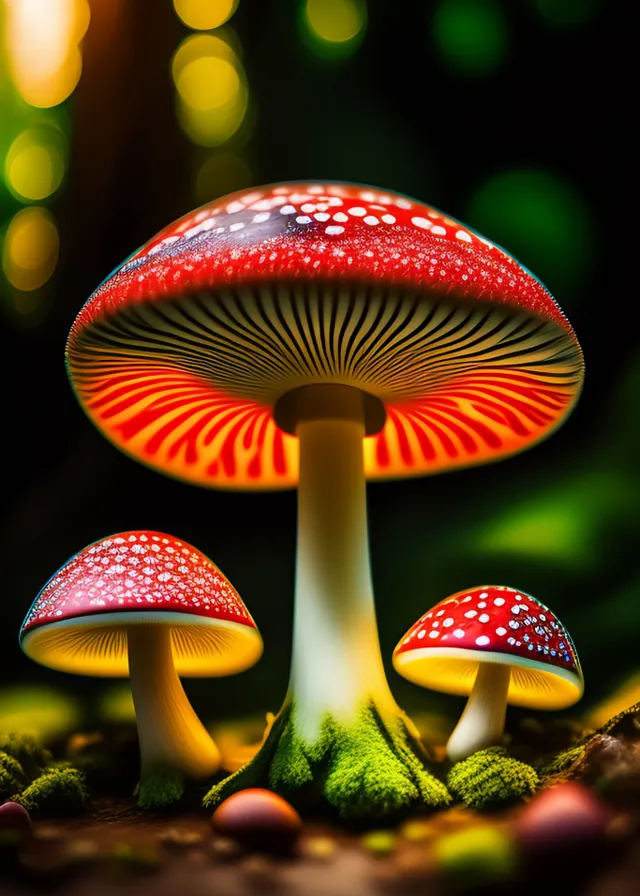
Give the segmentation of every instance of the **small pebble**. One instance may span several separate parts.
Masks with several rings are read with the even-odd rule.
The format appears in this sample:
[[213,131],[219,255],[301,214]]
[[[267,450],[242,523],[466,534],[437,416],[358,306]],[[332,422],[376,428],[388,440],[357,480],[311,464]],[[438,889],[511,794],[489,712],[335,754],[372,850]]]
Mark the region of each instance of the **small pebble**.
[[236,841],[227,837],[218,837],[212,843],[210,848],[213,858],[223,862],[237,860],[243,853],[243,847]]
[[302,820],[294,808],[285,799],[270,791],[258,788],[250,788],[229,796],[214,812],[211,821],[214,830],[221,835],[232,839],[251,849],[277,854],[285,854],[290,852],[302,831]]
[[67,858],[78,862],[95,860],[101,857],[101,850],[96,841],[79,839],[73,839],[66,844],[65,851]]
[[324,836],[308,837],[303,841],[302,848],[303,854],[308,857],[314,859],[325,860],[330,858],[335,855],[338,845],[333,838]]
[[161,833],[158,838],[164,845],[185,848],[192,847],[201,844],[204,840],[204,834],[200,831],[177,828],[173,827],[166,830]]
[[403,838],[411,842],[419,842],[429,840],[437,834],[437,829],[432,822],[421,820],[411,820],[404,823],[400,829],[400,833]]
[[384,830],[378,830],[376,831],[371,831],[361,837],[361,842],[363,847],[372,854],[379,857],[391,855],[395,850],[397,842],[396,836],[392,831]]
[[33,828],[29,813],[24,807],[17,803],[9,801],[0,806],[0,846],[11,847],[21,846],[32,836]]
[[540,855],[574,848],[585,849],[606,841],[608,827],[614,819],[614,813],[596,794],[577,781],[559,784],[539,792],[521,811],[515,818],[514,829],[517,837],[528,855]]
[[273,864],[266,855],[254,854],[245,857],[242,861],[241,866],[244,875],[256,883],[264,883],[271,882],[273,878]]

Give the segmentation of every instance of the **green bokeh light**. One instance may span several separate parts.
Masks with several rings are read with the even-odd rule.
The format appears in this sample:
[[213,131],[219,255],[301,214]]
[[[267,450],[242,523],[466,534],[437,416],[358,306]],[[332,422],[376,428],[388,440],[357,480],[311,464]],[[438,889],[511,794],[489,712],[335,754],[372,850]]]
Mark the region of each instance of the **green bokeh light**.
[[501,245],[527,266],[562,300],[580,287],[593,259],[593,222],[587,204],[572,186],[547,172],[533,169],[517,169],[498,174],[482,185],[471,201],[468,216],[469,223],[484,235]]
[[537,9],[542,16],[554,25],[568,26],[584,24],[594,18],[598,7],[597,0],[537,0]]
[[79,723],[81,715],[79,703],[74,697],[59,689],[44,685],[17,685],[0,690],[0,735],[4,736],[13,733],[33,735],[37,740],[45,743],[71,731]]
[[494,71],[505,59],[508,49],[508,34],[506,22],[502,10],[494,0],[442,0],[436,11],[433,21],[433,38],[444,60],[450,68],[467,75],[482,75]]
[[305,0],[301,8],[300,23],[303,40],[319,56],[329,59],[339,59],[351,56],[361,44],[366,31],[367,21],[367,8],[365,0]]

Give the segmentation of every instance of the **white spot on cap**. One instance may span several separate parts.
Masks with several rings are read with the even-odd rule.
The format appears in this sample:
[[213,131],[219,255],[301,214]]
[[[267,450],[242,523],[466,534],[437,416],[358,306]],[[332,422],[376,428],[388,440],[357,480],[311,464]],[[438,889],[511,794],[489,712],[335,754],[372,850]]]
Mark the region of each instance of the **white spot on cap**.
[[431,228],[431,232],[435,235],[443,236],[446,235],[446,229],[440,225],[436,225]]
[[347,215],[346,214],[342,212],[338,212],[333,215],[333,220],[337,222],[345,222],[349,220]]
[[266,221],[270,218],[270,212],[262,212],[257,214],[253,217],[252,222],[257,224],[262,223]]
[[375,216],[369,215],[364,218],[364,223],[365,223],[371,226],[374,226],[379,224],[379,219]]
[[477,606],[479,607],[477,608],[483,609],[487,606],[486,601],[480,601]]
[[472,619],[473,618],[477,615],[477,611],[472,609],[468,611],[464,614],[466,618]]
[[316,211],[316,204],[306,203],[301,206],[301,211],[302,211],[306,213],[312,213],[312,212]]
[[444,619],[442,625],[443,623],[443,627],[449,627],[453,625],[455,620],[451,617],[447,617],[449,618]]
[[476,645],[481,646],[486,646],[490,643],[490,639],[487,635],[483,635],[478,637],[475,641]]
[[416,216],[411,218],[411,223],[420,228],[425,229],[432,229],[432,223],[427,219],[423,217]]
[[462,629],[458,629],[454,630],[453,634],[455,637],[460,639],[464,637],[465,633]]
[[301,215],[296,217],[296,222],[300,224],[307,224],[311,223],[312,219],[309,217],[305,215]]
[[285,205],[280,208],[280,213],[284,215],[287,215],[296,213],[296,208],[292,205]]
[[479,598],[482,600],[487,599],[489,595],[488,594],[487,592],[483,592],[479,594]]
[[319,212],[313,215],[316,221],[323,222],[329,220],[330,216],[330,215],[324,212]]
[[358,206],[348,209],[349,214],[353,216],[360,217],[364,217],[366,214],[366,209],[362,207],[356,207]]
[[382,214],[381,220],[386,224],[387,224],[391,225],[396,223],[396,218],[392,215],[388,214],[384,214],[383,216]]
[[443,615],[444,615],[445,611],[444,609],[439,609],[441,610],[437,611],[436,615],[439,617]]
[[490,616],[488,614],[484,613],[478,617],[479,621],[479,622],[484,623],[488,622],[490,620]]
[[499,606],[503,606],[505,602],[504,598],[499,597],[494,600],[494,605]]
[[458,230],[455,235],[459,239],[470,243],[472,240],[470,234],[463,230]]
[[239,222],[231,224],[229,230],[232,232],[237,231],[243,229],[245,225],[244,224],[243,222]]
[[231,214],[236,213],[242,211],[245,207],[243,203],[238,201],[234,201],[227,205],[226,209],[227,213]]
[[500,636],[504,636],[507,632],[507,630],[503,627],[498,627],[496,630],[496,634]]
[[345,228],[340,226],[329,225],[326,229],[326,233],[330,235],[336,235],[340,234],[344,232]]
[[422,630],[418,632],[417,637],[418,639],[422,639],[424,638],[426,634],[425,630]]
[[438,638],[440,633],[438,631],[434,630],[433,630],[429,633],[429,637],[432,639]]
[[408,200],[401,198],[396,198],[395,203],[397,207],[405,209],[409,209],[412,207],[410,202]]
[[471,595],[467,595],[462,601],[462,603],[466,603],[471,601],[472,600],[472,596]]

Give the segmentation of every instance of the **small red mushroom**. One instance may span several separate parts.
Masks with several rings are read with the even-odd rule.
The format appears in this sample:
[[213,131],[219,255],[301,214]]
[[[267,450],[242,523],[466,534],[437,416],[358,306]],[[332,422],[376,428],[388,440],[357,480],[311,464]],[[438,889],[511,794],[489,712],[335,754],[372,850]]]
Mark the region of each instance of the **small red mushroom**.
[[583,695],[584,683],[580,663],[571,638],[556,616],[545,606],[530,595],[510,587],[485,585],[459,592],[443,600],[418,620],[396,646],[393,656],[394,667],[404,677],[420,685],[449,693],[470,695],[461,717],[447,744],[447,755],[454,762],[499,742],[503,733],[507,703],[541,709],[556,709],[572,705]]
[[237,592],[211,560],[187,542],[161,532],[138,530],[118,533],[91,544],[70,559],[46,584],[33,603],[21,629],[20,640],[25,654],[43,665],[66,672],[104,677],[129,676],[136,713],[141,755],[141,800],[153,792],[152,781],[174,776],[203,779],[219,769],[220,753],[190,705],[178,676],[218,676],[234,674],[256,663],[262,652],[262,640],[254,621]]

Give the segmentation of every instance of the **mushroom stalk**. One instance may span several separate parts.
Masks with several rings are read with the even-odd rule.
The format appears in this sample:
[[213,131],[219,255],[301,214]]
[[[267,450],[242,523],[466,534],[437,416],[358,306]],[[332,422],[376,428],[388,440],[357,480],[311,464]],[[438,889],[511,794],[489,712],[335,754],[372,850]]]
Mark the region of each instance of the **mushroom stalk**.
[[453,762],[457,762],[484,748],[499,743],[504,729],[507,704],[507,696],[511,672],[509,665],[494,663],[482,663],[479,667],[473,688],[461,717],[448,741],[446,750],[448,758]]
[[380,651],[371,577],[368,541],[363,446],[365,432],[363,399],[357,390],[336,389],[337,408],[328,408],[321,402],[305,407],[298,418],[296,430],[299,441],[298,533],[293,646],[290,692],[295,702],[299,733],[309,744],[316,741],[327,713],[341,723],[350,723],[368,698],[381,709],[399,712],[387,683]]
[[138,624],[127,627],[130,682],[137,721],[141,759],[141,781],[159,771],[174,772],[193,779],[204,778],[218,770],[220,766],[219,751],[189,703],[174,666],[170,631],[161,624]]

